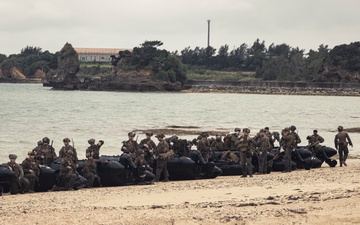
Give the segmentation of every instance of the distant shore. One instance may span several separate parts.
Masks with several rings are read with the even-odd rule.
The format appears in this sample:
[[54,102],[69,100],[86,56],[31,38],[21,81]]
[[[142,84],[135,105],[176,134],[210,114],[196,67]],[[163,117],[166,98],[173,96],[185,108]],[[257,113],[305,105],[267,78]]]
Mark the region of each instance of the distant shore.
[[182,92],[187,93],[227,93],[250,94],[256,94],[279,95],[305,95],[328,96],[360,96],[360,89],[340,89],[336,88],[332,89],[326,88],[295,88],[279,87],[275,88],[263,87],[250,87],[218,86],[194,86],[190,88],[182,91]]

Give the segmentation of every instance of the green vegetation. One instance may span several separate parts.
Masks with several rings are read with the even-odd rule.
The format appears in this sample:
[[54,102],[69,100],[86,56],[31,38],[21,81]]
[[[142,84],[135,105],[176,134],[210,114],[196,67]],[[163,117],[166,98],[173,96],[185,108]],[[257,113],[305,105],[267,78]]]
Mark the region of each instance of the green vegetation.
[[124,70],[149,70],[153,72],[154,78],[172,83],[177,82],[184,83],[187,78],[186,75],[186,68],[176,56],[170,54],[167,50],[161,50],[156,48],[160,47],[163,43],[160,41],[146,41],[139,47],[135,47],[132,52],[126,51],[120,51],[118,57],[113,57],[112,64]]
[[0,69],[7,71],[11,69],[12,67],[16,66],[19,70],[23,72],[26,77],[32,77],[37,69],[43,70],[46,74],[50,69],[57,68],[57,53],[53,54],[48,51],[43,51],[38,47],[27,46],[21,50],[21,54],[14,54],[7,57],[3,57],[6,55],[0,55]]
[[244,81],[255,80],[259,80],[259,79],[255,77],[255,73],[253,72],[230,71],[219,71],[211,70],[200,69],[196,70],[189,70],[188,74],[187,75],[188,79],[193,80],[198,80],[219,81]]
[[[186,79],[226,81],[251,80],[297,81],[338,82],[360,82],[360,80],[356,74],[360,73],[360,41],[336,46],[330,50],[327,45],[320,45],[317,50],[311,50],[307,53],[297,47],[292,47],[284,43],[279,45],[272,44],[266,48],[265,42],[258,39],[250,46],[244,43],[230,50],[228,45],[221,46],[218,50],[210,46],[206,48],[195,47],[194,49],[188,47],[179,52],[171,53],[166,50],[157,49],[164,44],[160,41],[146,41],[138,47],[134,48],[132,52],[128,51],[122,51],[116,56],[112,56],[112,65],[105,63],[81,63],[78,77],[90,77],[94,76],[101,77],[113,75],[113,65],[123,70],[150,70],[155,78],[171,82],[179,82],[184,83]],[[45,73],[52,69],[57,69],[59,52],[54,54],[47,51],[43,51],[38,47],[26,46],[20,53],[7,56],[0,53],[0,69],[8,72],[14,65],[28,77],[32,77],[37,69],[42,69]]]
[[112,65],[107,63],[108,64],[102,63],[84,63],[80,64],[80,69],[78,73],[77,72],[77,77],[81,78],[85,78],[85,77],[89,78],[94,77],[104,77],[113,75],[112,69]]
[[[277,45],[271,44],[267,49],[264,42],[257,39],[250,48],[245,43],[230,51],[228,45],[221,46],[216,55],[216,51],[213,47],[201,48],[197,47],[193,49],[189,47],[185,48],[178,57],[190,68],[201,68],[205,70],[228,71],[251,71],[255,73],[255,78],[263,80],[300,81],[338,81],[350,82],[349,75],[345,80],[339,75],[341,78],[335,80],[328,76],[327,71],[333,70],[338,73],[349,72],[360,72],[360,42],[355,42],[348,45],[343,45],[335,46],[334,49],[330,49],[325,45],[320,45],[317,50],[310,50],[306,55],[302,49],[292,47],[286,44]],[[189,79],[193,77],[200,79],[204,78],[200,73],[194,72],[190,72]],[[219,78],[212,77],[211,80],[221,80],[230,78],[217,72]],[[354,80],[360,83],[360,79]]]

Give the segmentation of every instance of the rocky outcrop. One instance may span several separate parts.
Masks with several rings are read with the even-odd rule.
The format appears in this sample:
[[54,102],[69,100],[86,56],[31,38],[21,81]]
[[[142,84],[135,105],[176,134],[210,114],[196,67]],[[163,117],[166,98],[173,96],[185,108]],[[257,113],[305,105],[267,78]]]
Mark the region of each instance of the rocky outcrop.
[[36,78],[44,79],[46,76],[46,75],[44,71],[40,69],[37,69],[35,72],[33,77]]
[[77,84],[81,81],[76,77],[76,73],[80,70],[80,64],[78,59],[78,55],[74,48],[70,45],[72,44],[66,43],[60,52],[57,60],[58,64],[58,69],[49,71],[46,77],[47,81],[56,89],[76,89]]

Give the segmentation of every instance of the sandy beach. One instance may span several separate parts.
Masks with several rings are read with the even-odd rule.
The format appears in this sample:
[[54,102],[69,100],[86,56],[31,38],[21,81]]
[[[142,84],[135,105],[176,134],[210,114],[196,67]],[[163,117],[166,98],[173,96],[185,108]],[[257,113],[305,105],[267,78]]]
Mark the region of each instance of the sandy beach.
[[204,180],[178,181],[142,186],[128,186],[105,188],[84,189],[76,191],[37,193],[31,194],[5,195],[0,197],[1,203],[0,224],[189,224],[333,224],[360,224],[360,218],[360,159],[349,159],[347,167],[339,167],[331,168],[324,164],[322,168],[309,170],[299,170],[288,173],[275,172],[268,175],[256,175],[252,178],[240,178],[240,176],[222,176],[215,179]]

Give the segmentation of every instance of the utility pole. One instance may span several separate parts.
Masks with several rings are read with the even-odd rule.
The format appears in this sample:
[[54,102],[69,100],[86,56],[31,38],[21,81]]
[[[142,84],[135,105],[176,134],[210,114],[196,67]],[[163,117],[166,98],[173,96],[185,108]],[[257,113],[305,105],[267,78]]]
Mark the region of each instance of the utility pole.
[[211,46],[210,45],[210,20],[209,19],[207,20],[208,24],[208,34],[207,47]]

